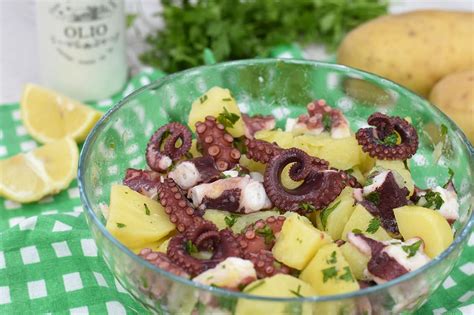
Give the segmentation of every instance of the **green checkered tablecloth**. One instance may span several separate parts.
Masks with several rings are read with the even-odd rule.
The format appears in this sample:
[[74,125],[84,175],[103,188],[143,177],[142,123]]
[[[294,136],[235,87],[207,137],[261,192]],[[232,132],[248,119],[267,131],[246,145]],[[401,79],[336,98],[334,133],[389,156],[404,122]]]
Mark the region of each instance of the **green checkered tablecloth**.
[[[145,313],[143,307],[124,291],[98,255],[96,246],[86,225],[76,181],[68,189],[55,196],[46,198],[37,203],[22,205],[0,198],[0,314],[58,313],[63,314],[124,314]],[[416,313],[421,314],[474,314],[474,237],[471,236],[469,243],[451,274],[426,304]],[[30,138],[21,123],[18,104],[0,105],[0,159],[35,148],[38,144]],[[139,87],[162,76],[161,72],[150,69],[134,77],[122,92],[112,98],[90,105],[105,112],[115,102]]]

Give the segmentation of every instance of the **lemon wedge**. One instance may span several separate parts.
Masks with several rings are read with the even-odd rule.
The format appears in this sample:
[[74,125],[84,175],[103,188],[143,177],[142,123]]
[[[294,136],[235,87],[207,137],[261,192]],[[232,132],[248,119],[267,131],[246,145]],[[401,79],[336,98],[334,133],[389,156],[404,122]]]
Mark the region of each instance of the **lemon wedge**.
[[68,187],[71,182],[77,175],[77,169],[79,152],[76,143],[70,138],[66,138],[52,142],[26,153],[19,154],[4,160],[0,160],[0,194],[9,199],[18,202],[25,203],[39,200],[47,195],[54,194]]
[[20,104],[23,123],[32,137],[36,140],[42,143],[47,143],[61,139],[67,136],[72,138],[79,143],[84,141],[90,131],[103,114],[93,109],[82,103],[55,92],[33,84],[27,84],[24,90]]

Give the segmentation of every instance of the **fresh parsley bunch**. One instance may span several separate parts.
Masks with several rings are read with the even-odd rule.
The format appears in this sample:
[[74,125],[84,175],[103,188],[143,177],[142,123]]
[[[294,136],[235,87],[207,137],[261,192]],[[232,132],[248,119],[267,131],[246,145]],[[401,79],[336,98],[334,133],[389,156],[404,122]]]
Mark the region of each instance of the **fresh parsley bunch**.
[[149,35],[147,41],[151,48],[141,56],[142,61],[147,64],[158,67],[168,72],[172,72],[203,64],[203,49],[210,48],[218,61],[251,58],[258,56],[267,56],[271,47],[298,42],[303,44],[315,42],[323,43],[330,49],[334,49],[341,40],[345,33],[364,22],[387,12],[387,0],[255,0],[251,1],[235,0],[162,0],[163,10],[161,14],[167,27]]

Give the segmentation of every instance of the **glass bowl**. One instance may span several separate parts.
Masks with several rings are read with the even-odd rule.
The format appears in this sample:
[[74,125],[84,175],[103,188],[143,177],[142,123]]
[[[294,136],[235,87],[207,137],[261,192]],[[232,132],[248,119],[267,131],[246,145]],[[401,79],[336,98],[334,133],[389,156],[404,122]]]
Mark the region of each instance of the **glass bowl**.
[[[81,153],[79,169],[79,185],[82,201],[86,210],[88,224],[106,263],[123,286],[139,301],[154,313],[189,314],[232,313],[237,303],[247,300],[255,304],[254,315],[264,308],[266,314],[311,314],[396,313],[415,310],[428,300],[430,295],[448,275],[462,251],[473,226],[472,206],[474,161],[474,150],[465,136],[452,121],[427,101],[410,91],[390,81],[374,75],[339,65],[309,61],[289,60],[258,59],[225,63],[195,68],[168,76],[134,92],[111,109],[94,128],[87,139]],[[384,284],[345,294],[299,298],[277,298],[254,296],[195,283],[162,270],[141,259],[115,239],[105,228],[105,220],[101,212],[101,205],[109,203],[111,184],[120,183],[128,167],[145,168],[144,153],[148,139],[159,126],[174,121],[185,123],[192,103],[198,97],[214,85],[230,89],[243,112],[254,114],[272,114],[278,119],[277,127],[283,127],[285,119],[304,113],[309,102],[316,99],[325,99],[331,106],[341,109],[348,118],[353,132],[366,124],[367,116],[377,111],[409,118],[418,130],[420,141],[419,151],[410,161],[413,176],[417,185],[422,188],[444,183],[448,177],[448,167],[455,171],[454,182],[460,198],[460,219],[455,225],[456,233],[455,240],[449,248],[422,268]],[[443,135],[447,128],[447,138]]]

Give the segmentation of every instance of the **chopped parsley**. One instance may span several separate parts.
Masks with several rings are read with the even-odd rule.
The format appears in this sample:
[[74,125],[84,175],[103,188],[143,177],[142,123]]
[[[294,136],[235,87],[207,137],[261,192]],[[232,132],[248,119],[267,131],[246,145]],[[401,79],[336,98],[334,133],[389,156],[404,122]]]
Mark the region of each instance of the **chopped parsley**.
[[389,146],[395,146],[397,144],[398,140],[398,136],[396,132],[392,132],[392,133],[384,138],[381,142],[383,144]]
[[326,268],[322,270],[323,276],[323,281],[324,283],[328,281],[329,279],[337,277],[337,270],[335,266],[331,266],[333,267]]
[[333,264],[337,263],[337,256],[336,251],[333,251],[330,256],[330,258],[325,261],[329,264]]
[[150,213],[151,213],[149,208],[147,204],[145,202],[144,204],[146,216],[147,214],[149,217]]
[[299,209],[300,209],[307,213],[310,213],[316,210],[316,209],[312,204],[305,202],[304,203],[300,203],[299,205]]
[[289,289],[291,290],[289,290],[290,292],[291,293],[298,297],[303,297],[303,294],[302,296],[300,292],[301,288],[301,285],[298,285],[298,287],[296,291],[294,290]]
[[357,234],[362,234],[362,231],[359,229],[356,228],[352,230],[352,233]]
[[186,159],[192,159],[193,158],[193,154],[190,152],[186,152],[185,155]]
[[420,240],[410,245],[406,245],[402,246],[402,250],[406,252],[408,254],[407,257],[408,258],[415,256],[422,242],[422,240]]
[[228,227],[231,228],[236,222],[237,218],[238,217],[233,214],[229,215],[231,216],[226,216],[224,219],[225,222]]
[[203,96],[199,98],[201,104],[203,104],[208,98],[208,96],[207,95],[203,95]]
[[116,224],[118,228],[122,228],[126,227],[126,225],[122,223],[116,223]]
[[262,228],[256,229],[256,233],[261,236],[263,236],[265,240],[265,244],[271,244],[271,243],[275,238],[273,231],[267,224]]
[[250,287],[248,287],[243,291],[248,293],[250,292],[261,286],[265,283],[265,280],[261,280],[259,281],[252,286]]
[[426,198],[426,202],[423,207],[430,208],[434,206],[435,209],[440,209],[443,204],[444,204],[444,200],[442,198],[440,193],[438,192],[428,191],[424,196],[425,200]]
[[224,112],[220,113],[217,118],[217,121],[227,128],[232,127],[240,118],[237,114],[229,112],[225,106],[224,108]]
[[223,173],[221,173],[220,176],[221,179],[225,179],[233,177],[231,175],[227,175]]
[[331,131],[332,119],[329,113],[324,113],[322,119],[322,121],[324,128],[325,131]]
[[381,224],[380,220],[379,219],[374,217],[370,220],[367,230],[366,228],[366,232],[371,233],[369,234],[374,234],[379,228]]
[[351,168],[348,169],[344,171],[348,174],[351,174],[355,171]]
[[185,248],[187,253],[190,254],[197,253],[198,251],[198,250],[195,244],[193,244],[191,240],[187,240],[185,244]]
[[354,281],[354,279],[351,271],[349,267],[347,266],[343,267],[344,273],[340,276],[338,278],[345,281]]
[[441,137],[445,137],[446,136],[448,132],[448,128],[445,124],[441,124],[440,129],[440,131]]
[[375,191],[373,192],[372,192],[366,196],[365,195],[365,199],[371,202],[375,205],[378,205],[380,201],[380,193]]
[[225,101],[228,102],[233,100],[230,98],[223,98],[222,101]]
[[325,230],[326,227],[328,218],[331,213],[337,208],[340,203],[340,200],[333,205],[322,210],[320,214],[320,217],[322,225]]

